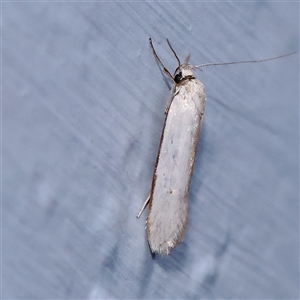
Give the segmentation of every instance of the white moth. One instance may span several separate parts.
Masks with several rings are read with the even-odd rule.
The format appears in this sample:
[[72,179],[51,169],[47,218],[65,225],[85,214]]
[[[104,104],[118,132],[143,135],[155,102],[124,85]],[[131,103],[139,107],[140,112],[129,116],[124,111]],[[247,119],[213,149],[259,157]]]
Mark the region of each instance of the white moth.
[[166,116],[154,171],[150,194],[136,218],[139,218],[146,206],[149,204],[149,214],[146,223],[146,227],[148,242],[152,253],[158,253],[162,255],[168,255],[172,249],[181,242],[184,234],[187,222],[188,204],[189,191],[199,136],[203,119],[206,101],[206,97],[205,88],[202,82],[195,78],[194,73],[194,69],[206,66],[266,61],[289,55],[287,54],[268,59],[251,61],[247,61],[220,63],[210,63],[194,66],[188,64],[189,54],[182,65],[179,59],[168,40],[167,41],[170,48],[178,62],[178,66],[173,75],[166,69],[157,55],[150,37],[149,41],[154,55],[166,74],[173,80],[173,85],[170,98],[165,111]]

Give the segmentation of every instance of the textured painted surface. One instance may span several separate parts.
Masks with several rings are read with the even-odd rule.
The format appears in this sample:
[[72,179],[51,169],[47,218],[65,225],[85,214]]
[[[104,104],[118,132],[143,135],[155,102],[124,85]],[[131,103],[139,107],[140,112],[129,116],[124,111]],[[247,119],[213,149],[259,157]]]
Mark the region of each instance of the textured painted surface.
[[244,59],[259,59],[299,50],[299,3],[172,3],[50,3],[14,3],[4,2],[2,9],[2,298],[66,299],[87,298],[266,298],[270,299],[298,298],[299,268],[299,61],[299,55],[267,63],[206,68],[196,76],[205,84],[207,95],[206,111],[191,186],[188,227],[183,243],[174,249],[169,257],[152,261],[145,238],[144,224],[145,214],[138,220],[134,218],[148,194],[164,117],[164,108],[169,94],[169,90],[154,60],[147,39],[152,37],[161,59],[172,72],[177,65],[164,40],[167,36],[181,59],[191,52],[191,64]]

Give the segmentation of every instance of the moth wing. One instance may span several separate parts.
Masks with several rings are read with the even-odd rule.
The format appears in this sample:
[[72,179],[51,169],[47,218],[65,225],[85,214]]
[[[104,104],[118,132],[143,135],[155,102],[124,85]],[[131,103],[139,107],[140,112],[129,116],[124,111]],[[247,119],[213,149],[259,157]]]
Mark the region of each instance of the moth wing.
[[178,87],[169,109],[162,135],[162,139],[155,170],[153,178],[152,189],[150,197],[150,212],[147,221],[147,232],[149,245],[152,251],[165,255],[169,254],[170,249],[175,247],[182,239],[186,227],[188,206],[188,197],[196,150],[204,112],[206,99],[204,86],[199,80],[193,79],[186,82]]

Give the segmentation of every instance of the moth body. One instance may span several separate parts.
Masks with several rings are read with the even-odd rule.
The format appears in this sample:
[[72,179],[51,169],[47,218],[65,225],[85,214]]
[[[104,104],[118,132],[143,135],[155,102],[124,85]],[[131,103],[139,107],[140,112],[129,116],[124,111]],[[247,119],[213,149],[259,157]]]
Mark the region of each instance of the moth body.
[[148,243],[152,253],[158,253],[162,255],[168,255],[171,249],[181,242],[185,231],[187,221],[188,199],[191,179],[195,158],[198,140],[202,124],[206,101],[206,97],[204,85],[194,76],[194,67],[188,64],[189,54],[182,65],[177,55],[168,41],[169,46],[178,62],[178,66],[173,75],[165,68],[157,55],[150,38],[150,44],[155,57],[167,75],[172,79],[173,83],[172,91],[165,112],[166,115],[152,181],[151,191],[148,197],[137,216],[139,218],[145,207],[149,204],[149,214],[146,223],[146,228]]
[[173,93],[166,117],[155,168],[149,202],[149,214],[146,226],[148,242],[152,252],[154,252],[164,255],[169,254],[170,250],[181,242],[185,231],[187,221],[188,201],[189,190],[199,136],[205,107],[206,97],[204,85],[199,80],[195,79],[191,68],[187,65],[181,65],[175,73],[173,78],[181,78],[175,85],[173,89]]

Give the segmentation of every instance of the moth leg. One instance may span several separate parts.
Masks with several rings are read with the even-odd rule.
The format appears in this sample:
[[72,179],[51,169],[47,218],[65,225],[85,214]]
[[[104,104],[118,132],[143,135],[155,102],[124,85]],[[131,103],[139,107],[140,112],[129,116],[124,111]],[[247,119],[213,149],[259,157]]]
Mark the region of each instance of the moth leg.
[[169,111],[169,109],[174,98],[179,92],[180,91],[176,91],[175,93],[176,88],[175,85],[172,89],[171,94],[167,102],[167,104],[165,110],[165,114],[167,115]]
[[150,193],[143,205],[141,209],[136,217],[137,218],[139,218],[146,207],[149,203],[150,199]]
[[171,96],[170,97],[168,100],[165,110],[165,114],[167,115],[171,104],[174,96],[173,95]]

